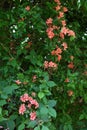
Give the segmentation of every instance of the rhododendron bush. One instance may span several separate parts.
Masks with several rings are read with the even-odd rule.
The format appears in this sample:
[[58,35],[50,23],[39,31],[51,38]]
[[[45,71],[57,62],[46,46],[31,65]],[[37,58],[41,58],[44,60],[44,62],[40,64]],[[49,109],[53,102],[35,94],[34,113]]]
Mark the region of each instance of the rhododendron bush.
[[[0,11],[0,74],[0,129],[19,130],[87,130],[87,49],[87,45],[85,44],[87,40],[87,35],[85,23],[86,23],[85,16],[84,17],[84,29],[80,31],[81,27],[80,22],[76,17],[76,22],[74,17],[76,14],[72,1],[70,6],[67,0],[65,2],[61,0],[46,0],[41,1],[27,0],[10,0],[6,1],[2,1]],[[80,13],[81,6],[78,0],[78,7]],[[86,8],[85,3],[84,6]],[[85,46],[84,48],[83,43]]]

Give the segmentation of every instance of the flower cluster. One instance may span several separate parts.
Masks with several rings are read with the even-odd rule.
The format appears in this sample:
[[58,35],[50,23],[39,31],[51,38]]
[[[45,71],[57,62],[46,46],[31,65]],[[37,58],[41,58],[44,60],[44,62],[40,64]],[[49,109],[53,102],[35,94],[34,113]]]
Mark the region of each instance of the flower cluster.
[[50,68],[55,68],[56,69],[57,68],[57,64],[51,61],[50,62],[46,61],[44,63],[44,67],[45,69]]
[[[57,60],[60,61],[62,58],[62,52],[67,50],[68,46],[68,45],[65,40],[65,36],[71,36],[75,37],[75,32],[67,27],[66,28],[67,23],[66,25],[65,15],[64,15],[68,10],[67,8],[62,6],[60,0],[54,0],[54,1],[56,4],[55,11],[56,9],[57,15],[56,19],[57,19],[59,24],[58,25],[54,25],[53,23],[53,19],[51,17],[46,20],[47,29],[46,32],[49,39],[53,39],[54,37],[58,38],[58,44],[60,45],[56,45],[55,49],[51,51],[51,55],[53,55],[57,56]],[[50,68],[48,67],[53,68],[53,67],[56,68],[57,66],[57,64],[52,62],[45,61],[44,64],[44,68]],[[71,64],[70,62],[67,66],[68,68],[73,69],[74,67],[73,61]],[[58,31],[53,31],[56,30]]]
[[60,38],[64,39],[65,35],[71,36],[75,37],[75,32],[65,27],[62,27],[61,31],[60,32]]
[[54,39],[55,33],[54,35],[54,30],[58,30],[59,28],[57,26],[53,25],[53,20],[54,19],[50,18],[48,19],[47,19],[46,23],[48,27],[46,31],[47,32],[48,38],[52,39],[53,37]]
[[58,57],[58,61],[60,61],[62,57],[61,55],[62,51],[62,49],[57,46],[57,48],[51,52],[52,55],[56,55]]
[[36,118],[36,112],[35,111],[39,106],[38,102],[26,93],[20,97],[20,99],[22,102],[22,103],[19,108],[19,114],[23,115],[26,111],[30,111],[30,120],[35,120]]
[[22,85],[20,84],[26,85],[29,83],[25,81],[23,82],[22,82],[18,79],[19,80],[15,80],[15,83],[18,85]]

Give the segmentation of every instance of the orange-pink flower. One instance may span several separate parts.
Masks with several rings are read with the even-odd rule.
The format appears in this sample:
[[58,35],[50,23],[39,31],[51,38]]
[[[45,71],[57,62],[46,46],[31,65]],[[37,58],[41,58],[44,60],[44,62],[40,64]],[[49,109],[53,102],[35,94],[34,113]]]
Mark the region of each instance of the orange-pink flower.
[[65,7],[63,7],[63,11],[66,12],[69,10]]
[[27,93],[26,93],[20,97],[20,100],[23,102],[25,102],[29,100],[29,97]]
[[60,28],[54,25],[53,26],[53,30],[58,30]]
[[30,115],[30,120],[35,120],[36,118],[36,112],[31,112]]
[[86,77],[87,75],[87,71],[84,71],[83,75],[84,74]]
[[71,96],[75,93],[71,90],[68,90],[67,92],[69,97],[70,96]]
[[44,63],[44,67],[46,70],[49,66],[49,63],[50,62],[46,61]]
[[19,84],[20,86],[21,82],[20,80],[16,80],[15,82],[18,86]]
[[58,60],[59,62],[62,58],[62,56],[60,55],[58,55]]
[[51,61],[49,63],[49,67],[52,68],[57,68],[57,64]]
[[66,21],[64,20],[61,21],[62,25],[62,26],[66,26]]
[[69,33],[69,29],[65,27],[62,27],[61,32],[62,33],[65,35],[68,33]]
[[55,51],[54,49],[51,53],[52,55],[56,55]]
[[72,61],[74,58],[74,56],[71,55],[70,58]]
[[74,36],[75,38],[75,32],[71,30],[68,30],[68,36]]
[[35,106],[35,110],[36,109],[40,106],[39,105],[37,101],[33,99],[33,100],[30,101],[31,104]]
[[48,26],[52,24],[53,20],[54,19],[50,18],[46,20],[46,23]]
[[64,49],[65,51],[68,47],[66,42],[63,42],[62,47],[63,45]]
[[37,78],[36,74],[35,76],[34,74],[32,81],[33,82],[35,82]]
[[50,68],[57,68],[57,64],[51,61],[50,62],[46,61],[44,63],[44,67],[45,69]]
[[27,106],[30,110],[32,106],[33,105],[29,103]]
[[60,38],[64,39],[64,35],[61,31],[59,35],[60,37]]
[[62,49],[58,47],[55,52],[56,55],[58,55],[62,53]]
[[30,10],[30,6],[26,6],[25,8],[28,12]]
[[69,82],[69,78],[66,78],[64,82]]
[[19,109],[19,114],[22,114],[23,115],[26,110],[25,104],[21,104],[20,108]]
[[60,1],[61,0],[54,0],[54,2],[56,2],[59,6],[61,4]]
[[74,66],[73,62],[72,62],[68,64],[68,68],[73,69],[74,67]]
[[58,11],[59,11],[61,7],[59,5],[55,7],[57,12]]
[[58,20],[59,19],[61,18],[64,17],[64,12],[59,12]]
[[49,38],[52,39],[55,35],[53,31],[53,28],[51,27],[49,27],[46,31]]

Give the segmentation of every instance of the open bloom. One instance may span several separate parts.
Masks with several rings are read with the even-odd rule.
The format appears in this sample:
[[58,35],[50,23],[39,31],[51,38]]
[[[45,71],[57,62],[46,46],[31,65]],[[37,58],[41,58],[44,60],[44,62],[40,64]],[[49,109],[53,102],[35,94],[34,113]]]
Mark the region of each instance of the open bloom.
[[73,62],[72,62],[68,64],[68,68],[73,69],[74,67],[74,66]]
[[54,19],[50,18],[46,20],[46,24],[48,25],[52,24],[53,20]]
[[75,93],[71,90],[68,90],[67,92],[69,97],[70,96],[71,96]]
[[69,29],[65,27],[62,27],[61,32],[62,33],[65,35],[68,33],[69,33]]
[[75,38],[75,32],[71,30],[68,30],[68,36],[74,36]]
[[52,51],[51,54],[53,55],[57,55],[57,56],[62,53],[62,49],[58,47],[57,48],[57,49]]
[[62,56],[60,55],[58,55],[58,60],[59,62],[62,58]]
[[25,104],[21,104],[20,108],[19,109],[19,114],[22,114],[23,115],[26,110]]
[[61,5],[60,0],[54,0],[54,2],[55,2],[59,5]]
[[31,104],[35,106],[35,109],[39,107],[39,105],[37,101],[33,99],[33,100],[30,101]]
[[21,82],[20,80],[16,80],[15,82],[18,86],[19,84],[20,86]]
[[46,31],[49,38],[52,39],[55,35],[53,31],[53,28],[51,27],[49,27]]
[[69,10],[65,7],[63,7],[63,11],[66,12]]
[[69,78],[66,78],[64,82],[67,82],[65,83],[69,82]]
[[31,112],[30,115],[30,120],[35,120],[36,118],[36,112]]
[[62,25],[62,26],[66,26],[66,21],[64,20],[61,21]]
[[52,68],[57,68],[57,64],[51,61],[49,63],[49,67]]
[[57,6],[56,7],[56,11],[59,11],[61,7],[59,5]]
[[64,35],[61,31],[59,35],[60,37],[60,38],[64,39]]
[[61,18],[64,17],[64,12],[59,12],[58,20],[59,19]]
[[44,68],[47,69],[49,67],[48,62],[49,61],[45,61],[44,64]]
[[64,49],[65,51],[68,47],[66,42],[63,42],[62,47],[63,45]]
[[58,55],[62,53],[62,52],[61,48],[58,47],[55,52],[56,55]]
[[25,102],[29,100],[29,97],[27,93],[26,93],[20,97],[20,100],[23,102]]
[[26,6],[25,8],[28,12],[30,10],[30,6]]

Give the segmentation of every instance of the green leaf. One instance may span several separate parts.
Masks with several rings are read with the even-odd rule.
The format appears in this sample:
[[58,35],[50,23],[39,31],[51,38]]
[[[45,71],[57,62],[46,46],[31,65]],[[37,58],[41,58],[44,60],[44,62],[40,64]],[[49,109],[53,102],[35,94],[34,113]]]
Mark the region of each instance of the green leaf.
[[68,130],[68,129],[67,125],[64,125],[64,130]]
[[35,130],[40,130],[40,126],[38,126],[33,129]]
[[48,107],[47,109],[44,105],[44,108],[42,105],[42,108],[40,110],[41,115],[47,115],[48,113]]
[[37,55],[35,51],[33,50],[31,51],[29,56],[26,56],[26,59],[29,59],[32,64],[35,65],[37,62],[37,58],[36,57]]
[[56,101],[54,100],[50,100],[49,99],[48,104],[50,107],[54,107],[56,105]]
[[0,100],[0,106],[2,106],[6,104],[6,101],[4,100]]
[[44,77],[44,81],[45,79],[48,83],[49,77],[48,73],[44,73],[43,75]]
[[22,124],[18,126],[18,130],[24,130],[25,126],[25,124],[23,122]]
[[1,116],[0,117],[0,122],[7,121],[7,119]]
[[10,120],[6,122],[8,127],[10,130],[14,130],[15,126],[15,124],[13,120]]
[[64,130],[73,130],[72,126],[70,125],[72,124],[65,124],[64,126]]
[[2,108],[0,106],[0,117],[2,114]]
[[49,130],[49,128],[43,125],[42,128],[42,130]]
[[35,127],[37,123],[35,119],[34,121],[32,121],[28,122],[28,126],[26,127],[30,128],[34,128]]
[[84,114],[81,114],[79,118],[79,120],[81,120],[85,118]]
[[19,116],[15,114],[14,114],[10,116],[10,120],[14,120]]
[[39,92],[38,95],[38,96],[41,100],[45,95],[43,92]]
[[8,94],[12,94],[12,92],[16,89],[18,89],[18,86],[15,84],[13,84],[13,85],[5,87],[3,90],[4,93]]
[[51,81],[48,81],[47,84],[49,87],[53,87],[56,86],[55,82]]
[[71,125],[70,123],[68,126],[68,128],[69,130],[73,130],[72,126]]
[[16,60],[14,59],[12,60],[11,60],[8,64],[12,66],[13,67],[17,67],[18,65]]
[[24,80],[24,75],[22,73],[18,73],[17,76],[18,79],[20,80]]
[[52,117],[56,117],[57,114],[56,113],[55,109],[54,109],[50,107],[49,107],[48,111],[49,109],[49,113]]
[[70,39],[70,41],[72,41],[76,38],[72,36],[71,36]]

